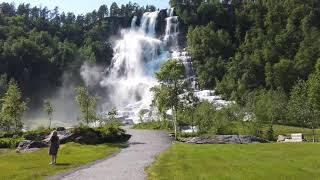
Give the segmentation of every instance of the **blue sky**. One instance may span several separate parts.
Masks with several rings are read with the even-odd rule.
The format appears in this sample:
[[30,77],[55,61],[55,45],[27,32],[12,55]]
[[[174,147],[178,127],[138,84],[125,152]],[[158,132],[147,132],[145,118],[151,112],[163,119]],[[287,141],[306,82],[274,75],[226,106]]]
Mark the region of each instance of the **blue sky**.
[[119,4],[125,4],[129,2],[130,1],[133,3],[137,3],[141,6],[149,4],[154,5],[159,8],[165,8],[169,7],[169,0],[4,0],[0,0],[1,4],[3,2],[14,3],[17,5],[21,3],[28,3],[32,5],[30,6],[42,6],[42,7],[46,6],[50,9],[52,9],[57,6],[58,6],[60,11],[71,12],[75,13],[76,14],[84,14],[92,11],[99,8],[101,4],[107,4],[109,8],[111,4],[110,3],[115,2]]

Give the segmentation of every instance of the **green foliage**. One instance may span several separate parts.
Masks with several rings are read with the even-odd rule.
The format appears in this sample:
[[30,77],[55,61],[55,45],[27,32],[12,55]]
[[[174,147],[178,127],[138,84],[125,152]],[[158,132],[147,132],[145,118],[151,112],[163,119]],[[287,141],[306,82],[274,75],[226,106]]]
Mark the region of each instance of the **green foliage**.
[[47,129],[43,127],[42,129],[41,127],[35,130],[28,131],[23,133],[22,137],[25,139],[33,141],[40,141],[44,139],[49,135],[50,135],[51,131],[50,129]]
[[51,104],[49,100],[45,100],[43,105],[43,109],[46,113],[48,117],[49,123],[49,128],[48,126],[49,130],[51,128],[51,124],[53,115],[54,109],[53,105]]
[[1,119],[1,123],[2,127],[1,128],[7,131],[13,130],[16,132],[21,131],[22,127],[23,127],[23,123],[21,119],[23,115],[27,108],[26,102],[23,99],[22,94],[19,88],[17,83],[13,80],[12,79],[9,83],[8,89],[3,99],[2,100]]
[[264,124],[270,124],[271,127],[274,123],[282,123],[285,119],[284,120],[286,113],[287,98],[284,92],[279,90],[277,91],[269,91],[267,92],[261,91],[260,95],[256,96],[256,100],[254,112],[256,119]]
[[80,112],[82,113],[82,118],[84,122],[88,125],[89,125],[89,123],[95,122],[98,118],[98,117],[95,111],[96,111],[97,103],[97,97],[90,96],[88,91],[86,88],[82,87],[78,87],[75,91],[76,91],[76,101],[78,104],[80,108]]
[[131,136],[126,134],[125,135],[125,130],[122,129],[119,125],[120,124],[115,123],[111,123],[104,126],[100,127],[97,129],[101,138],[102,138],[102,142],[124,142],[128,140],[128,136]]
[[[292,119],[291,122],[293,124],[314,129],[319,127],[320,123],[318,118],[320,114],[320,95],[319,97],[320,89],[319,91],[320,85],[320,74],[318,70],[313,74],[311,74],[307,82],[303,81],[299,81],[292,90],[290,100],[288,104],[289,110],[288,116]],[[312,135],[315,136],[315,131]]]
[[155,121],[147,122],[136,124],[131,128],[136,129],[143,129],[160,130],[171,130],[173,129],[172,124],[171,125],[168,121],[164,120],[165,121]]
[[298,79],[307,80],[311,74],[315,71],[315,65],[320,55],[320,30],[319,32],[320,24],[315,20],[319,15],[320,10],[319,1],[315,0],[304,2],[286,0],[282,1],[234,1],[200,0],[196,1],[192,0],[170,0],[170,4],[175,8],[176,12],[189,29],[187,37],[188,50],[193,59],[197,74],[201,87],[206,88],[213,88],[217,87],[218,92],[228,99],[232,98],[240,103],[242,97],[249,91],[260,89],[273,90],[282,89],[288,96]]
[[4,96],[6,91],[7,91],[8,87],[8,81],[7,76],[8,75],[4,74],[0,76],[0,97],[3,97]]
[[12,149],[17,148],[19,143],[24,139],[21,138],[0,138],[0,149],[3,148],[7,148]]
[[208,88],[212,88],[215,84],[215,80],[217,79],[221,80],[226,70],[226,63],[225,59],[229,57],[232,52],[231,43],[230,38],[228,33],[223,30],[214,31],[214,25],[211,23],[204,27],[200,26],[193,29],[189,29],[188,36],[187,35],[188,42],[188,46],[189,44],[188,50],[193,58],[196,66],[200,84],[203,87]]
[[161,114],[164,114],[167,110],[171,109],[173,113],[173,121],[175,132],[175,137],[177,137],[177,113],[179,109],[180,101],[179,95],[183,92],[184,82],[185,71],[184,66],[182,63],[176,60],[169,60],[164,64],[162,65],[160,70],[156,75],[157,80],[160,82],[160,85],[153,87],[152,90],[155,93],[153,102],[157,107]]
[[[29,4],[25,3],[15,5],[4,2],[0,3],[1,10],[0,25],[0,75],[7,75],[6,79],[15,79],[20,85],[25,97],[30,97],[30,106],[39,108],[43,102],[43,96],[55,92],[63,83],[63,76],[65,72],[71,73],[75,79],[80,78],[78,70],[84,62],[88,61],[106,66],[110,65],[113,54],[110,37],[118,33],[118,29],[122,27],[127,27],[127,21],[134,16],[139,16],[145,12],[155,10],[154,6],[150,6],[143,7],[131,2],[123,5],[115,5],[119,8],[114,8],[115,4],[110,8],[105,5],[100,5],[99,9],[85,14],[77,15],[67,12],[62,12],[57,8],[50,10],[46,7],[33,7]],[[0,96],[2,96],[6,88],[2,83],[6,81],[1,78],[0,85]]]
[[107,143],[120,142],[124,142],[128,140],[131,136],[125,133],[125,130],[122,129],[118,123],[109,123],[107,124],[97,128],[93,128],[86,126],[80,126],[73,129],[73,133],[78,137],[82,137],[84,139],[79,140],[79,143],[86,144],[100,144]]
[[214,117],[216,109],[217,108],[210,103],[208,102],[202,102],[204,103],[200,103],[195,112],[195,116],[197,117],[197,123],[199,130],[200,133],[206,133],[212,129],[213,128],[217,128],[213,126],[215,125],[214,121]]
[[294,87],[292,91],[291,92],[290,99],[288,103],[288,116],[290,119],[290,124],[295,125],[299,125],[304,127],[308,127],[307,122],[308,124],[308,119],[312,118],[311,117],[310,115],[311,115],[310,111],[311,111],[307,93],[308,91],[308,86],[306,82],[300,80]]

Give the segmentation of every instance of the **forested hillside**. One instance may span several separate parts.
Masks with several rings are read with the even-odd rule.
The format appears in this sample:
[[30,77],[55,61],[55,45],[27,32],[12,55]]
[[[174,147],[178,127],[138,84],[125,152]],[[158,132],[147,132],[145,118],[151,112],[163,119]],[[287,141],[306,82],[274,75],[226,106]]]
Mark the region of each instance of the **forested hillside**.
[[210,88],[215,87],[217,80],[222,82],[217,84],[220,91],[229,97],[235,89],[243,91],[248,90],[252,90],[256,88],[281,89],[288,93],[298,79],[306,80],[315,69],[316,60],[320,57],[320,23],[318,19],[320,16],[320,2],[316,0],[299,1],[297,0],[286,0],[282,1],[272,0],[259,0],[255,1],[247,0],[240,0],[224,1],[220,3],[216,0],[203,1],[199,0],[171,0],[171,5],[175,7],[178,14],[185,24],[189,26],[188,40],[189,50],[196,64],[202,87]]
[[221,1],[215,0],[171,0],[170,2],[183,22],[188,28],[187,41],[189,53],[192,57],[200,84],[202,88],[215,89],[227,99],[236,100],[241,106],[246,108],[246,112],[254,114],[259,119],[269,123],[291,124],[301,126],[315,126],[318,118],[319,106],[320,70],[320,1],[316,0],[280,0],[225,0]]
[[[180,19],[180,32],[186,32],[187,46],[189,53],[192,57],[198,80],[202,89],[214,89],[226,99],[235,100],[247,114],[252,114],[259,119],[271,124],[275,123],[314,127],[320,111],[320,19],[320,0],[282,0],[231,0],[170,0],[171,5]],[[30,98],[32,104],[42,103],[43,99],[42,94],[53,91],[62,84],[62,79],[64,72],[73,73],[81,82],[79,70],[81,65],[86,61],[101,64],[105,67],[109,65],[113,55],[111,40],[121,28],[130,26],[131,20],[134,15],[141,16],[145,12],[157,10],[154,6],[141,7],[131,3],[119,6],[115,2],[109,8],[105,5],[101,6],[98,10],[84,15],[77,16],[72,13],[59,12],[57,8],[53,10],[42,8],[32,7],[28,4],[21,4],[17,6],[3,2],[0,7],[0,97],[6,90],[9,79],[15,79],[21,88],[24,97]]]
[[152,6],[141,7],[136,4],[131,3],[119,6],[115,2],[109,8],[104,4],[96,11],[83,15],[76,15],[72,13],[59,12],[58,8],[51,10],[46,8],[32,7],[28,4],[21,4],[15,7],[13,4],[3,3],[0,6],[0,75],[2,76],[0,84],[0,96],[2,96],[6,89],[6,85],[10,79],[15,79],[21,88],[24,96],[31,99],[31,104],[35,104],[43,101],[43,95],[48,95],[48,92],[54,92],[57,87],[61,86],[64,72],[74,72],[74,76],[80,76],[79,70],[84,61],[97,63],[101,63],[105,66],[109,64],[113,55],[110,38],[116,34],[120,28],[130,25],[131,20],[134,15],[140,15],[147,11],[154,11],[156,7]]

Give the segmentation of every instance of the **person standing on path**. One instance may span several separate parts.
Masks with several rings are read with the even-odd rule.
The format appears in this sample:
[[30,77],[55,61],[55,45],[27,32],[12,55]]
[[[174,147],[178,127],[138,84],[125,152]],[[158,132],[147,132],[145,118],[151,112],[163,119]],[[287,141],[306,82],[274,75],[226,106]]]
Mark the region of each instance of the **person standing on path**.
[[59,138],[57,134],[57,131],[53,131],[49,142],[50,142],[49,153],[49,154],[51,157],[51,161],[50,165],[52,165],[56,164],[57,155],[59,147]]

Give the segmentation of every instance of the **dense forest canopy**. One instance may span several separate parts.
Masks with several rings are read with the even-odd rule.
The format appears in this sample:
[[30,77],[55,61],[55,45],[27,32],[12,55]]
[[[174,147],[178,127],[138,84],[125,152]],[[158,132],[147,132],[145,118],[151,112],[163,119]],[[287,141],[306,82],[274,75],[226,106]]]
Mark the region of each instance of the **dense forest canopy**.
[[17,6],[13,4],[5,3],[0,4],[0,76],[2,74],[0,92],[2,96],[7,82],[11,79],[15,79],[21,88],[25,96],[31,99],[31,104],[36,102],[37,100],[42,101],[43,92],[51,91],[60,86],[61,86],[63,73],[75,71],[75,76],[79,76],[79,70],[81,65],[86,61],[97,63],[103,63],[105,66],[109,64],[113,56],[113,52],[109,38],[115,35],[117,31],[128,23],[134,15],[140,15],[147,11],[154,11],[157,9],[153,6],[140,7],[137,3],[131,3],[120,5],[113,3],[109,8],[105,5],[100,6],[99,10],[83,15],[76,15],[72,13],[59,12],[58,8],[51,10],[46,8],[32,7],[28,4],[21,4]]
[[[180,21],[182,36],[186,36],[187,49],[192,58],[198,80],[202,89],[214,89],[226,99],[235,100],[248,115],[252,115],[265,124],[274,123],[295,125],[315,128],[319,125],[318,120],[320,108],[320,1],[316,0],[221,0],[171,0],[170,3],[179,17]],[[15,79],[22,91],[24,97],[30,97],[30,104],[37,104],[37,100],[43,101],[43,92],[53,91],[62,84],[64,72],[72,73],[81,81],[79,70],[82,64],[86,62],[101,64],[105,67],[109,65],[113,56],[112,41],[110,40],[121,28],[129,26],[133,16],[156,10],[154,6],[141,7],[132,3],[121,5],[114,3],[109,7],[102,5],[97,11],[77,16],[72,13],[59,12],[57,8],[50,10],[44,8],[32,7],[28,4],[21,4],[16,7],[12,4],[2,3],[0,9],[0,97],[4,96],[10,79]]]
[[308,0],[304,1],[294,0],[285,0],[281,1],[275,0],[226,0],[222,1],[214,0],[171,0],[171,5],[175,8],[177,13],[185,24],[189,27],[188,40],[189,51],[191,54],[197,69],[197,74],[203,88],[216,88],[229,99],[233,95],[240,98],[245,92],[259,88],[272,89],[280,89],[285,91],[288,95],[294,85],[299,79],[306,80],[315,70],[315,65],[320,56],[320,21],[318,20],[320,16],[320,1],[316,0]]
[[283,124],[308,127],[312,128],[319,127],[320,98],[320,70],[320,0],[307,0],[303,1],[297,0],[214,0],[171,0],[170,4],[174,7],[177,14],[188,29],[187,38],[188,51],[192,57],[196,72],[201,88],[208,89],[214,89],[225,98],[236,101],[242,111],[246,112],[246,118],[253,119],[252,122],[260,123],[269,126],[269,134],[273,133],[272,124]]

